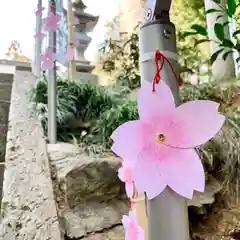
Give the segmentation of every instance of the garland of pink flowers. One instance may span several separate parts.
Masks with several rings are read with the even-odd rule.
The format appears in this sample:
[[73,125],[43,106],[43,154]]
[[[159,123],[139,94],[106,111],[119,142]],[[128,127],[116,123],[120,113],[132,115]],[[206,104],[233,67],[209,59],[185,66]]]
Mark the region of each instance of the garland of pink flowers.
[[[45,18],[42,19],[42,28],[37,31],[34,36],[34,38],[41,41],[46,37],[47,33],[52,31],[56,31],[58,25],[61,19],[61,15],[55,13],[55,6],[52,5],[50,10]],[[54,47],[52,46],[48,46],[45,50],[43,54],[41,54],[41,68],[44,70],[49,70],[53,69],[54,63],[56,59],[56,54],[54,51]],[[74,52],[75,46],[79,45],[79,41],[76,39],[74,43],[69,43],[67,47],[66,56],[67,60],[69,61],[73,60],[74,56]],[[45,9],[44,7],[40,7],[38,6],[37,10],[35,13],[36,16],[42,17],[43,12]],[[75,25],[79,23],[78,19],[75,16],[73,24]]]
[[[138,193],[145,193],[148,199],[152,199],[158,196],[167,186],[183,197],[192,199],[194,191],[204,192],[205,184],[205,180],[204,169],[200,158],[195,149],[213,138],[221,128],[225,121],[225,117],[218,112],[219,104],[215,102],[206,100],[200,100],[190,101],[179,106],[176,106],[173,94],[168,86],[159,76],[165,62],[169,64],[174,77],[178,82],[179,87],[183,84],[178,79],[170,62],[161,52],[156,51],[155,57],[156,69],[156,73],[151,85],[146,79],[139,91],[138,100],[138,111],[140,119],[124,123],[113,132],[111,137],[113,141],[112,151],[122,159],[122,165],[118,172],[119,179],[124,182],[127,196],[131,199],[133,198],[135,186]],[[145,235],[143,229],[138,225],[136,214],[131,209],[128,216],[123,216],[122,220],[125,231],[125,240],[145,240]]]

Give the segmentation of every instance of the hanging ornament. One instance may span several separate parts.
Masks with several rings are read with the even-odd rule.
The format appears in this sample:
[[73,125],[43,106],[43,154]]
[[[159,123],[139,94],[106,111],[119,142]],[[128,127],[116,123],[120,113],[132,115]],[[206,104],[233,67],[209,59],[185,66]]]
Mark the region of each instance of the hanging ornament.
[[34,36],[35,39],[39,40],[43,40],[46,35],[40,31],[36,32],[36,34]]
[[124,123],[114,131],[111,138],[114,142],[112,147],[112,151],[123,159],[127,163],[131,164],[132,168],[133,178],[137,192],[146,192],[148,199],[152,199],[157,196],[168,186],[174,190],[178,194],[191,199],[194,191],[204,192],[205,182],[204,170],[201,161],[195,149],[215,136],[224,123],[225,117],[218,113],[219,104],[215,102],[206,100],[198,100],[188,102],[176,107],[173,95],[167,84],[159,78],[154,84],[144,83],[140,89],[138,99],[138,112],[141,119]]
[[137,222],[137,218],[135,213],[134,211],[130,211],[128,216],[124,215],[122,219],[123,226],[125,231],[125,240],[144,240],[145,238],[144,230],[139,226]]
[[51,12],[49,12],[47,17],[43,19],[44,29],[46,31],[55,31],[57,29],[57,25],[61,19],[61,15],[57,14],[54,14],[54,13],[50,11]]
[[53,48],[50,47],[49,46],[41,56],[42,68],[44,70],[52,70],[54,66],[55,56],[55,52],[54,54]]
[[67,56],[68,61],[72,61],[74,58],[75,49],[75,45],[73,43],[69,43],[67,47],[66,58]]
[[38,7],[37,11],[35,13],[36,16],[42,16],[42,14],[45,9],[44,7]]
[[132,168],[129,161],[124,161],[121,168],[119,168],[118,172],[118,176],[121,181],[124,182],[125,182],[125,188],[127,196],[131,199],[134,195],[134,184],[133,179]]

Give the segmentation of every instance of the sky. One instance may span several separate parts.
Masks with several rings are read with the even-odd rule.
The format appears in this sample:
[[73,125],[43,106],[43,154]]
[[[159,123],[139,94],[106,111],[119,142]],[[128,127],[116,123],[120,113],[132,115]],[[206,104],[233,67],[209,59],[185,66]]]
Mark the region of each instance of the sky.
[[[34,40],[33,36],[35,33],[35,12],[37,4],[37,0],[16,0],[10,1],[0,0],[0,29],[1,33],[0,40],[0,58],[3,58],[12,40],[16,40],[20,43],[22,50],[23,54],[28,57],[33,58]],[[93,58],[97,48],[97,44],[101,42],[104,38],[105,32],[106,31],[104,25],[106,21],[109,21],[115,17],[118,13],[118,6],[116,0],[82,0],[87,7],[86,12],[96,15],[100,16],[98,23],[94,30],[90,35],[93,39],[85,55],[90,62]],[[43,4],[46,3],[47,5],[47,0],[43,0]],[[66,3],[68,0],[62,0]]]

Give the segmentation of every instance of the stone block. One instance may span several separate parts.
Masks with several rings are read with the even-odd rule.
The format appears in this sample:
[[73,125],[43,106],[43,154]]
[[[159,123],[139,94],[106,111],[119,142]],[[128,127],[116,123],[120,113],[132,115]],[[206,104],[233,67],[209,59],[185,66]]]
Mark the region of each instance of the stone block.
[[0,73],[0,83],[11,84],[13,80],[14,76],[13,74],[4,73]]
[[1,136],[0,141],[0,163],[5,161],[6,146],[6,136]]
[[52,167],[56,172],[56,184],[60,190],[56,193],[57,199],[61,199],[59,214],[63,227],[67,236],[71,239],[79,239],[87,236],[90,234],[89,239],[108,240],[123,240],[123,235],[121,229],[118,231],[108,231],[108,233],[91,235],[91,233],[106,231],[116,226],[121,224],[122,215],[128,213],[129,209],[129,201],[125,194],[124,184],[119,179],[117,175],[117,171],[121,163],[119,159],[113,156],[102,158],[94,158],[86,155],[76,146],[65,143],[60,143],[56,144],[48,144],[48,153]]
[[1,206],[2,192],[3,194],[2,188],[3,190],[3,182],[4,176],[5,164],[4,163],[0,163],[0,206]]
[[10,101],[4,101],[0,100],[0,124],[7,124],[8,122],[9,109],[10,105]]
[[9,83],[0,83],[0,100],[9,101],[10,101],[11,95],[12,85]]
[[8,129],[8,125],[6,124],[0,124],[0,136],[6,136],[7,134]]

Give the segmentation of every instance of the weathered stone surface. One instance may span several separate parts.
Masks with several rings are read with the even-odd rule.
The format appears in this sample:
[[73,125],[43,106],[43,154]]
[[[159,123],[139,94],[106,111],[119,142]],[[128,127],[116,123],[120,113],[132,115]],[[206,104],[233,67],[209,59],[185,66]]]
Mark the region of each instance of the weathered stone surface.
[[101,233],[97,233],[84,237],[83,240],[124,240],[124,231],[122,226],[117,226],[111,229],[105,230],[105,231]]
[[5,157],[6,143],[6,137],[4,136],[0,136],[0,162],[4,162],[5,161]]
[[0,83],[0,92],[1,100],[8,101],[10,100],[11,93],[12,87],[10,83]]
[[206,184],[205,191],[204,193],[196,192],[194,194],[193,199],[189,200],[188,201],[188,206],[202,207],[204,205],[210,205],[214,203],[215,199],[215,194],[219,192],[220,192],[221,188],[222,188],[220,183],[215,179],[212,177],[210,177],[207,182]]
[[[59,213],[62,225],[68,237],[78,239],[92,233],[105,231],[105,230],[121,224],[122,215],[127,213],[129,209],[129,204],[124,192],[124,186],[117,177],[117,171],[120,165],[120,160],[114,157],[95,159],[88,156],[81,152],[79,148],[70,144],[58,143],[60,144],[48,144],[48,153],[50,158],[51,164],[57,173],[57,180],[60,188],[65,200],[65,206],[59,208]],[[114,231],[109,231],[109,236],[113,235]],[[123,235],[118,239],[116,234],[116,240],[120,240]]]
[[101,232],[107,229],[109,229],[116,225],[120,225],[121,223],[122,215],[127,213],[129,210],[129,206],[126,202],[120,201],[116,199],[106,203],[94,202],[90,202],[86,204],[82,204],[78,206],[73,210],[65,210],[61,212],[62,222],[64,227],[66,231],[67,236],[71,238],[80,238],[85,236],[90,233]]
[[0,230],[0,239],[5,240],[61,240],[56,208],[54,199],[46,148],[41,125],[34,113],[32,106],[29,102],[27,92],[35,82],[35,78],[29,73],[17,71],[13,84],[11,103],[9,115],[9,124],[8,139],[6,153],[6,167],[4,177],[2,208],[2,216]]
[[[10,101],[4,101],[0,100],[0,123],[3,124],[7,124],[8,122],[8,117],[9,111]],[[0,98],[1,100],[1,96]]]
[[50,159],[56,170],[61,189],[65,191],[66,200],[70,208],[73,208],[77,205],[92,200],[101,202],[110,200],[120,196],[124,196],[124,186],[118,178],[117,171],[120,165],[120,160],[114,157],[95,159],[90,157],[85,154],[81,153],[79,149],[70,144],[59,143],[55,145],[48,144],[48,151]]

